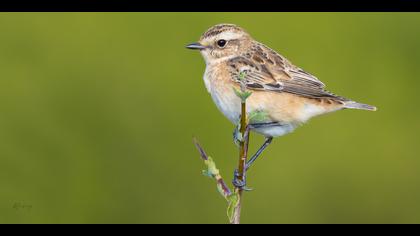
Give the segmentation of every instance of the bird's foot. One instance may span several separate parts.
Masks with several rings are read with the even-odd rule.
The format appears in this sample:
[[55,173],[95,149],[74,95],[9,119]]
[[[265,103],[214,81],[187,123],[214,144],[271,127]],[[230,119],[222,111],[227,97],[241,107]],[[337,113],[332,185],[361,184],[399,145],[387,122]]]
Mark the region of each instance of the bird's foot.
[[232,182],[235,188],[237,188],[246,191],[251,191],[252,189],[247,187],[246,184],[246,176],[245,174],[241,180],[240,177],[238,170],[236,169],[234,172],[234,177]]

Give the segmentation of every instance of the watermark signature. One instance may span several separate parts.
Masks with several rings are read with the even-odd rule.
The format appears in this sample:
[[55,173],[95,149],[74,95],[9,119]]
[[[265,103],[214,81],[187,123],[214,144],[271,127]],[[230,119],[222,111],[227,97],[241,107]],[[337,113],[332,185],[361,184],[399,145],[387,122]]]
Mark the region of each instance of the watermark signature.
[[33,206],[32,205],[20,202],[17,202],[13,203],[13,204],[12,208],[17,211],[22,210],[28,211],[32,210]]

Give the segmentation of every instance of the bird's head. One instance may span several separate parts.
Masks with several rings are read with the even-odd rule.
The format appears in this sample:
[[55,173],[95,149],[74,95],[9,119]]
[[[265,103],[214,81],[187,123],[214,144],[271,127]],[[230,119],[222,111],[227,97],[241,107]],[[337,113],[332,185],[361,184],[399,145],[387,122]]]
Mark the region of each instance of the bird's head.
[[212,27],[205,32],[200,38],[198,42],[189,44],[186,47],[190,49],[200,50],[207,64],[210,64],[221,59],[229,58],[234,57],[239,55],[248,48],[251,44],[252,40],[250,36],[246,31],[239,27],[235,25],[231,24],[219,24]]

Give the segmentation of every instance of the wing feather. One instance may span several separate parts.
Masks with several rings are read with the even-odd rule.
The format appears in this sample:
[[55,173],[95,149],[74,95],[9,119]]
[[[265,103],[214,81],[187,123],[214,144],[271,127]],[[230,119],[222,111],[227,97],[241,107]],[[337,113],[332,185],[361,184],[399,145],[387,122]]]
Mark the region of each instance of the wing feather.
[[[260,90],[286,92],[310,98],[321,98],[326,97],[336,99],[342,101],[347,101],[348,99],[333,94],[325,90],[325,84],[315,77],[302,69],[293,65],[291,62],[271,49],[262,44],[258,43],[251,46],[251,52],[231,59],[228,62],[231,74],[233,80],[239,83],[245,83],[248,88],[252,90]],[[239,74],[244,72],[245,76],[244,80],[239,80]]]

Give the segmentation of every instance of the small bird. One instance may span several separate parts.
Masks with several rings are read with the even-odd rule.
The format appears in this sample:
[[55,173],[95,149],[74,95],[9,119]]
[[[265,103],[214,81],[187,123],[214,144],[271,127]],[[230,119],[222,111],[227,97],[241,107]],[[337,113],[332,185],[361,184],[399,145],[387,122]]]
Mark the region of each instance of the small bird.
[[[246,108],[248,112],[264,112],[266,116],[263,123],[249,124],[251,130],[266,136],[265,142],[248,162],[246,168],[247,170],[251,165],[271,142],[274,137],[278,137],[289,133],[312,117],[343,109],[357,109],[375,111],[376,107],[370,105],[359,103],[337,95],[325,90],[325,84],[314,76],[294,65],[284,57],[263,44],[256,41],[243,29],[233,24],[218,24],[207,30],[196,43],[188,44],[186,48],[199,50],[205,60],[206,66],[204,77],[205,85],[217,107],[232,123],[238,124],[241,114],[241,100],[236,94],[233,88],[240,90],[241,85],[252,91],[252,95],[246,100]],[[235,186],[242,186],[245,184],[234,181]]]

